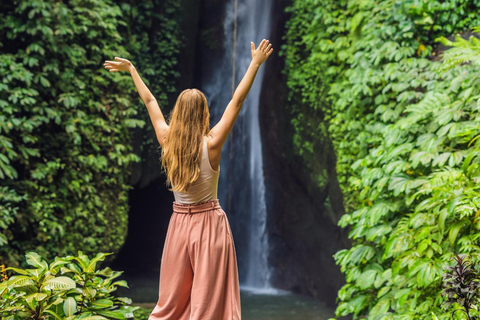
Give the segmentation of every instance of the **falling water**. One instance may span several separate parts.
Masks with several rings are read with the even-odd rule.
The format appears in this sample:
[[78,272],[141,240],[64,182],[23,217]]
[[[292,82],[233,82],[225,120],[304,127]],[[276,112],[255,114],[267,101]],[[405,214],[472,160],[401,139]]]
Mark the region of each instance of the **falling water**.
[[[247,98],[244,103],[230,140],[226,143],[222,152],[219,192],[220,201],[227,212],[233,230],[237,251],[240,279],[243,288],[270,291],[270,271],[268,265],[268,239],[266,233],[266,220],[267,216],[265,200],[265,189],[263,169],[262,149],[259,122],[259,107],[261,87],[265,66],[261,66]],[[257,48],[262,39],[270,37],[270,19],[273,0],[239,0],[237,10],[236,76],[235,87],[241,81],[251,61],[251,51],[250,42],[254,42]],[[221,60],[217,62],[212,74],[204,82],[204,90],[210,102],[213,119],[213,124],[217,123],[231,98],[231,92],[233,35],[235,17],[234,12],[234,0],[225,7],[226,13],[223,25],[224,29],[224,53]]]

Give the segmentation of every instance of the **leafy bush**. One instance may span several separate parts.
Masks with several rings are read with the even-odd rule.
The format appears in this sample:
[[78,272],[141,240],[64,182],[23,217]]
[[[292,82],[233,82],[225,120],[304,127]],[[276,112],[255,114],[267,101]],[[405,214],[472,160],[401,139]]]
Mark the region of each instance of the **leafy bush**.
[[[184,10],[189,10],[181,7],[181,2],[174,0],[149,0],[133,3],[128,0],[120,0],[116,2],[123,12],[124,22],[120,23],[118,27],[121,34],[126,38],[131,54],[130,58],[140,72],[142,77],[156,98],[165,115],[169,113],[173,104],[168,102],[176,98],[176,81],[180,75],[177,69],[179,52],[186,40],[180,31],[180,21]],[[160,155],[159,146],[153,126],[149,125],[144,128],[140,146],[136,146],[139,153],[146,150],[145,154],[151,155],[156,153]],[[138,102],[139,119],[149,119],[148,111],[135,92],[135,98]]]
[[128,287],[124,280],[115,280],[122,272],[113,270],[108,267],[97,271],[97,264],[105,259],[110,253],[100,253],[91,259],[80,251],[77,256],[55,257],[54,261],[49,264],[33,251],[26,254],[26,263],[33,268],[25,269],[10,267],[4,269],[15,272],[8,279],[0,283],[0,319],[10,320],[31,319],[65,319],[69,320],[84,319],[94,320],[107,319],[124,319],[133,318],[133,313],[138,307],[125,306],[132,301],[128,298],[111,296],[118,286]]
[[121,14],[119,8],[104,1],[81,1],[58,2],[29,0],[5,3],[0,14],[0,41],[2,48],[0,59],[0,73],[3,79],[0,89],[0,143],[1,147],[0,176],[6,193],[12,191],[27,196],[22,202],[2,200],[4,208],[19,207],[5,235],[9,240],[9,246],[0,246],[0,255],[9,265],[16,264],[24,252],[34,250],[46,256],[74,252],[79,249],[89,253],[96,252],[99,248],[110,251],[116,251],[125,240],[127,221],[127,201],[129,165],[140,158],[131,152],[129,128],[144,125],[144,121],[135,119],[136,111],[129,98],[126,78],[113,77],[100,67],[105,57],[126,54],[116,27]]
[[[178,3],[168,0],[160,7],[157,1],[144,1],[136,7],[124,3],[116,4],[109,0],[73,1],[17,0],[3,3],[0,15],[0,171],[0,260],[12,266],[20,264],[24,252],[35,251],[46,257],[71,254],[81,250],[88,254],[100,251],[117,252],[124,242],[127,230],[129,180],[133,164],[141,160],[133,150],[132,139],[148,117],[129,75],[108,73],[103,67],[103,61],[120,55],[149,66],[148,78],[155,79],[154,92],[163,93],[158,99],[164,101],[174,82],[176,58],[180,45],[178,24],[174,18],[178,11]],[[159,147],[154,134],[143,142],[153,148]],[[147,57],[148,50],[154,50],[154,57]]]
[[[297,148],[304,151],[304,157],[315,156],[307,147],[322,139],[331,139],[337,156],[337,172],[344,196],[346,211],[339,222],[340,226],[349,228],[354,247],[337,252],[334,257],[346,276],[346,283],[338,293],[337,317],[353,313],[354,319],[447,319],[450,315],[441,310],[441,274],[453,251],[467,253],[477,259],[480,253],[478,228],[480,221],[480,163],[478,138],[480,134],[480,69],[473,64],[455,63],[459,67],[439,69],[435,39],[462,31],[468,26],[480,24],[479,17],[475,13],[480,5],[477,1],[326,1],[294,1],[288,10],[292,15],[286,36],[287,44],[283,51],[286,58],[286,68],[293,106]],[[310,133],[313,124],[319,121],[325,123],[312,128],[319,128]],[[478,43],[476,39],[470,39],[470,48]],[[466,50],[466,41],[457,45]]]

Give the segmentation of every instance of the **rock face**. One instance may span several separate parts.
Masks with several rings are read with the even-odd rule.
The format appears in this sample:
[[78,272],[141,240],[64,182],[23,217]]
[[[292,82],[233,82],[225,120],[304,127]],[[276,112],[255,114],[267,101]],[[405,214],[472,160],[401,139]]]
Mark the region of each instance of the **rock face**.
[[[344,282],[344,278],[335,264],[332,255],[340,249],[349,247],[346,230],[342,230],[335,224],[343,213],[342,198],[335,175],[335,156],[330,144],[325,143],[324,153],[318,155],[316,167],[326,171],[329,179],[323,188],[318,187],[312,178],[311,169],[296,155],[292,141],[293,133],[290,123],[290,111],[287,100],[287,90],[285,77],[282,73],[284,61],[278,54],[283,43],[282,38],[288,17],[284,12],[286,1],[280,1],[274,8],[271,41],[276,49],[274,54],[264,66],[265,74],[261,95],[260,112],[268,217],[267,227],[270,246],[269,263],[272,268],[272,286],[312,296],[324,301],[331,306],[335,305],[336,292]],[[141,154],[143,162],[135,167],[131,182],[134,187],[131,193],[129,232],[126,243],[116,260],[116,266],[129,272],[150,272],[158,276],[161,253],[171,211],[173,196],[165,185],[165,178],[161,172],[158,154]],[[215,48],[222,48],[221,40],[223,36],[222,14],[226,0],[182,0],[184,41],[186,46],[179,59],[180,78],[177,92],[189,87],[201,88],[202,74],[215,67],[203,65],[205,55],[215,54]]]
[[[293,130],[290,124],[290,111],[287,100],[288,91],[285,78],[282,72],[284,65],[283,57],[278,57],[278,51],[283,43],[282,38],[288,17],[284,12],[284,7],[278,5],[274,8],[271,41],[277,50],[277,54],[271,57],[265,65],[266,72],[262,89],[260,111],[265,179],[267,194],[268,222],[268,232],[271,249],[269,259],[272,270],[272,284],[276,287],[316,297],[334,307],[337,292],[344,283],[344,277],[335,263],[332,255],[340,249],[350,247],[346,231],[337,226],[337,221],[344,212],[342,204],[343,200],[336,178],[335,167],[336,159],[331,145],[327,141],[323,147],[324,152],[315,159],[317,163],[316,168],[327,171],[328,181],[322,189],[313,181],[311,169],[300,158],[296,156],[292,140]],[[324,203],[332,203],[328,206]]]

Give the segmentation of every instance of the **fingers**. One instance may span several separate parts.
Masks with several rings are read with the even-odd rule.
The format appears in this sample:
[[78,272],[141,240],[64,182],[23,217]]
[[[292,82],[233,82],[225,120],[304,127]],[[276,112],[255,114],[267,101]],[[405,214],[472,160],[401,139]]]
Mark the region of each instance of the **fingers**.
[[255,45],[252,41],[251,43],[252,55],[252,59],[254,59],[260,64],[261,64],[272,54],[273,50],[272,44],[267,39],[263,39],[260,43],[257,49],[255,51]]
[[118,62],[106,62],[104,65],[105,68],[108,69],[116,69],[120,63]]
[[128,59],[117,57],[115,57],[115,60],[120,61],[120,63],[122,63],[131,64],[131,63]]
[[121,66],[123,71],[123,66],[125,62],[129,62],[127,61],[129,60],[118,57],[113,58],[118,61],[105,60],[104,65],[105,69],[108,69],[110,73],[111,72],[116,72],[121,71],[120,68]]
[[271,42],[270,44],[269,41],[270,40],[263,39],[259,45],[257,50],[262,51],[265,53],[268,53],[272,46]]
[[104,66],[110,65],[111,66],[118,66],[123,63],[128,62],[129,62],[128,60],[123,58],[117,57],[113,58],[118,61],[105,60]]
[[267,41],[268,40],[263,39],[260,44],[258,48],[258,50],[259,50],[263,51],[266,45]]

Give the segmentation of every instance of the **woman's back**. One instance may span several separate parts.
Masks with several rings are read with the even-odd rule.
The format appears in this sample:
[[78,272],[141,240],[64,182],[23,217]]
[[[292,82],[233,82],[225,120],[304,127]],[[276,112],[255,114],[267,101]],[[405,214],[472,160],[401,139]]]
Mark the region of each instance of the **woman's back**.
[[218,181],[219,179],[220,165],[217,171],[214,171],[210,163],[207,142],[207,136],[203,136],[202,147],[202,153],[199,165],[200,167],[200,173],[198,179],[192,183],[186,192],[179,192],[173,191],[176,202],[180,204],[192,204],[204,202],[210,200],[217,199]]
[[226,214],[221,207],[217,196],[221,151],[226,140],[231,131],[260,66],[273,51],[268,41],[264,39],[256,50],[252,41],[252,61],[218,123],[210,131],[208,104],[205,95],[197,89],[185,89],[178,97],[168,125],[158,103],[144,83],[130,61],[115,56],[115,61],[106,61],[104,66],[112,72],[129,70],[140,95],[146,106],[162,150],[162,166],[167,174],[167,184],[172,184],[175,199],[162,254],[160,272],[159,299],[148,320],[171,319],[241,319],[240,292],[235,247],[231,230]]

